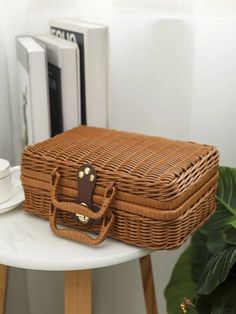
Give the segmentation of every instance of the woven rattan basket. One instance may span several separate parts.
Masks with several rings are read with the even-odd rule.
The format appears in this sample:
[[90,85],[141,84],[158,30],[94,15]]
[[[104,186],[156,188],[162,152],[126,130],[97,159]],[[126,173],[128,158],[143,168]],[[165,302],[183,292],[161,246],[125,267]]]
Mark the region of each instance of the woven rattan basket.
[[[25,194],[24,206],[27,212],[49,219],[51,228],[58,235],[90,244],[99,244],[107,236],[142,247],[157,249],[173,249],[178,247],[210,217],[215,209],[215,193],[218,175],[218,153],[215,147],[193,143],[106,129],[82,126],[63,133],[48,140],[25,148],[22,156],[21,177]],[[92,231],[99,235],[93,236],[84,231]],[[90,196],[92,205],[88,206]],[[90,188],[90,183],[95,185]]]

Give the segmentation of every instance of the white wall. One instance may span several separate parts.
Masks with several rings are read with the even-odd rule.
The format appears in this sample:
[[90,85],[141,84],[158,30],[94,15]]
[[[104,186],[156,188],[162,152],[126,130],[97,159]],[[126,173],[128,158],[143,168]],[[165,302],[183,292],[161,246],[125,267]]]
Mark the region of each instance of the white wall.
[[110,125],[115,128],[124,129],[175,138],[180,138],[185,139],[189,138],[193,81],[193,51],[194,35],[192,21],[191,19],[172,17],[165,17],[142,15],[119,14],[114,16],[111,28],[111,98]]
[[[5,124],[0,124],[0,131],[10,134],[10,110],[14,115],[14,135],[17,134],[17,109],[15,103],[15,68],[14,35],[20,33],[28,33],[43,32],[47,30],[47,21],[50,16],[70,15],[110,24],[111,61],[109,127],[160,135],[174,138],[189,139],[217,145],[221,152],[222,164],[236,166],[236,147],[233,140],[236,135],[236,127],[233,120],[236,115],[235,97],[236,75],[235,53],[236,47],[235,30],[236,26],[235,5],[231,0],[226,1],[220,0],[214,2],[208,1],[173,0],[169,1],[157,0],[117,0],[113,1],[109,0],[96,1],[92,0],[73,0],[68,4],[66,0],[48,1],[25,0],[20,3],[10,0],[0,11],[2,15],[0,21],[4,35],[0,40],[4,46],[8,66],[5,70],[4,78],[9,74],[11,110],[5,104],[2,119]],[[144,309],[138,264],[134,261],[123,265],[94,271],[94,314],[116,314],[127,313],[144,314]],[[7,314],[15,313],[20,314],[63,313],[63,274],[50,273],[24,272],[15,269],[11,271],[7,308]],[[160,313],[165,314],[165,305],[163,291],[180,251],[153,253],[153,264],[157,289]],[[0,155],[7,151],[8,144],[0,137]],[[11,158],[11,148],[6,154]],[[5,103],[9,103],[5,92]],[[0,89],[0,96],[4,93]],[[0,80],[6,84],[6,80]]]
[[236,113],[236,90],[235,86],[236,82],[236,40],[235,36],[236,28],[236,17],[227,15],[218,15],[214,16],[197,16],[196,21],[194,59],[194,83],[193,98],[191,114],[191,139],[216,145],[220,151],[221,159],[221,164],[236,167],[236,147],[233,143],[236,136],[236,125],[235,121]]

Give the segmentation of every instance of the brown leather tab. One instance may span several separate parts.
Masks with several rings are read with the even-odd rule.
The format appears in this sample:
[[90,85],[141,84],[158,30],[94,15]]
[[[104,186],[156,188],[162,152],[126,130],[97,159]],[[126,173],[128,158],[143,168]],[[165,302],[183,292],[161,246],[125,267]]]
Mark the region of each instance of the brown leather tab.
[[114,198],[116,191],[114,184],[114,181],[112,181],[111,185],[109,184],[105,192],[104,197],[102,204],[99,209],[99,211],[95,212],[90,209],[82,204],[80,204],[64,200],[60,200],[57,195],[58,193],[58,189],[61,176],[59,170],[58,172],[58,168],[56,168],[52,171],[51,188],[51,192],[50,190],[51,198],[51,202],[55,208],[68,212],[72,214],[80,214],[84,216],[88,216],[90,218],[94,220],[103,219],[106,215]]
[[[100,208],[96,205],[92,203],[92,196],[95,188],[97,175],[96,176],[96,171],[91,164],[83,164],[78,171],[77,177],[78,187],[78,203],[88,207],[90,209],[94,212],[98,212]],[[89,220],[84,217],[84,223],[88,224],[100,224],[101,220],[93,220],[89,219]]]
[[92,166],[88,164],[83,164],[78,171],[77,179],[78,185],[78,203],[82,204],[86,204],[86,206],[90,209],[92,209],[92,197],[94,190],[96,182],[96,171]]

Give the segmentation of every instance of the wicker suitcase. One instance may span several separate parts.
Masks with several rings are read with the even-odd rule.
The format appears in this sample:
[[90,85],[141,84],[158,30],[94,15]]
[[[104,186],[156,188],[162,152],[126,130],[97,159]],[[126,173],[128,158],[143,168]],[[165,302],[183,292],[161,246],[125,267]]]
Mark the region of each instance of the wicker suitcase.
[[63,133],[45,141],[26,147],[22,155],[21,176],[25,194],[24,206],[26,211],[49,220],[52,231],[58,235],[89,244],[99,244],[108,236],[137,246],[158,249],[173,249],[178,247],[212,215],[215,209],[215,196],[218,174],[218,153],[215,147],[193,143],[100,128],[82,126]]

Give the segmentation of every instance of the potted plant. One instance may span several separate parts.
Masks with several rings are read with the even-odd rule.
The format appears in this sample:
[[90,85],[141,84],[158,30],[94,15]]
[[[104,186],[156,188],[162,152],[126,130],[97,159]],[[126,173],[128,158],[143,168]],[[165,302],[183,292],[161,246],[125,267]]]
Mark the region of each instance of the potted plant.
[[220,167],[220,175],[216,198],[217,202],[217,208],[215,213],[208,222],[199,231],[195,233],[188,248],[182,253],[177,262],[173,271],[170,281],[165,290],[165,295],[167,303],[168,314],[188,313],[211,314],[236,314],[236,169],[225,167]]

